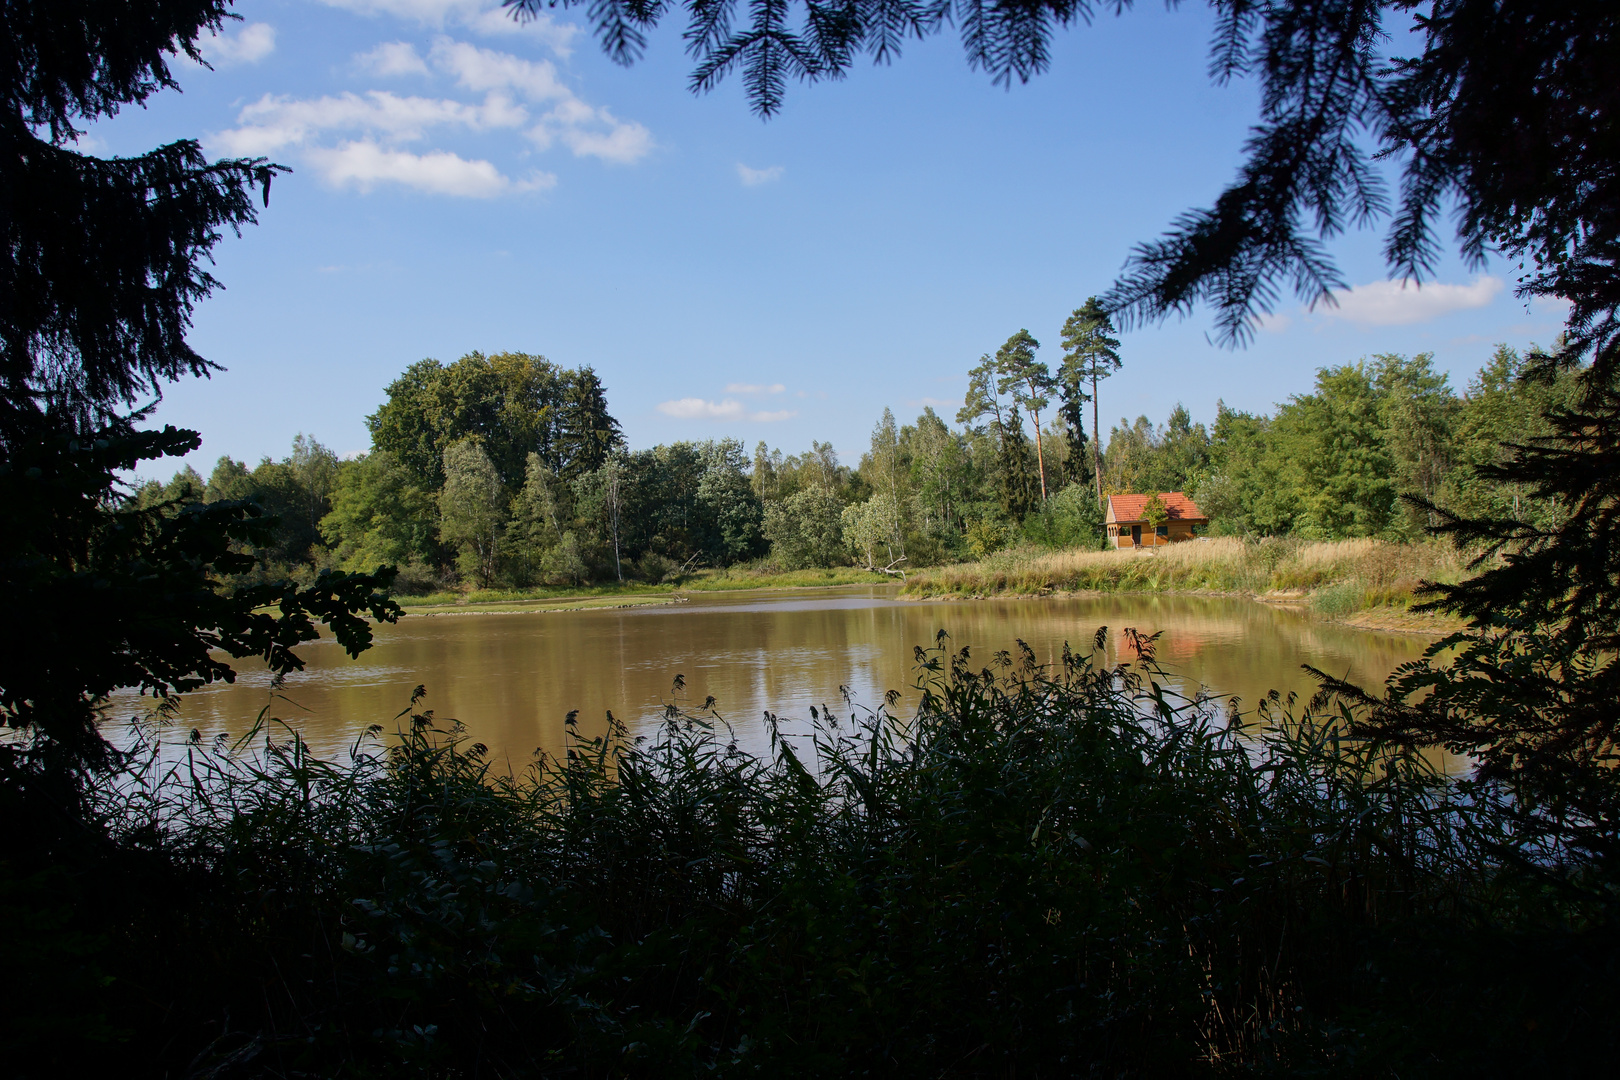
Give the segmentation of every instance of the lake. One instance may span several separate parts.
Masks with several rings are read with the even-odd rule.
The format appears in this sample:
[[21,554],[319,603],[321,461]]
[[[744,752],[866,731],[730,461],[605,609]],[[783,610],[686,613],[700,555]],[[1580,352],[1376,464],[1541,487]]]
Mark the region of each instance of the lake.
[[[1021,638],[1046,662],[1056,662],[1066,640],[1078,654],[1090,650],[1096,628],[1109,626],[1108,662],[1132,658],[1120,631],[1163,632],[1157,655],[1174,688],[1190,695],[1199,686],[1241,699],[1246,710],[1271,688],[1308,696],[1315,686],[1299,666],[1305,663],[1364,684],[1376,684],[1398,665],[1417,658],[1432,638],[1362,631],[1323,621],[1307,613],[1239,598],[1144,594],[938,602],[900,601],[892,587],[693,594],[686,602],[629,608],[560,611],[518,607],[495,614],[410,614],[395,626],[378,626],[374,648],[352,660],[328,639],[303,647],[308,670],[290,677],[272,704],[269,674],[244,662],[236,682],[187,694],[178,716],[179,731],[199,730],[204,737],[245,732],[262,707],[297,726],[318,753],[345,748],[366,725],[380,722],[390,732],[417,684],[429,691],[421,707],[463,721],[472,737],[519,762],[538,748],[561,749],[565,714],[578,709],[582,734],[600,733],[608,710],[638,733],[652,730],[670,700],[695,707],[712,695],[718,711],[755,750],[763,746],[762,712],[807,719],[811,705],[833,704],[846,714],[840,687],[848,686],[858,702],[875,706],[890,689],[904,694],[900,714],[916,701],[913,647],[931,645],[940,628],[951,636],[951,648],[970,647],[977,668]],[[143,711],[140,697],[126,693],[113,700],[112,720]],[[671,684],[684,675],[685,691],[676,697]]]

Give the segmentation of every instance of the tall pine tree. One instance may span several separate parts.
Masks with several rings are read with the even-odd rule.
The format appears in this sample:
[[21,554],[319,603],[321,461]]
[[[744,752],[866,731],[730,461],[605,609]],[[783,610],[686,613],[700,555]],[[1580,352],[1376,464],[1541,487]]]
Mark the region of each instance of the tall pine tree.
[[242,550],[269,543],[268,524],[257,506],[240,502],[123,504],[121,475],[147,461],[196,449],[197,433],[177,430],[141,431],[130,408],[176,378],[206,374],[214,367],[185,341],[194,306],[218,285],[204,267],[223,234],[252,224],[279,168],[259,159],[208,162],[195,141],[182,140],[133,158],[98,159],[70,148],[87,124],[176,86],[169,64],[182,56],[199,61],[198,39],[228,18],[224,0],[62,0],[0,4],[0,345],[0,505],[7,507],[8,527],[0,531],[0,579],[11,602],[30,613],[30,630],[0,653],[0,721],[27,735],[0,748],[0,782],[49,808],[34,841],[47,845],[80,771],[112,758],[96,724],[99,704],[115,687],[136,686],[164,698],[235,674],[226,657],[259,656],[280,674],[302,666],[294,650],[324,620],[352,654],[369,644],[370,629],[357,612],[392,620],[399,608],[374,591],[388,576],[324,573],[309,587],[279,584],[228,591],[219,580],[255,564]]

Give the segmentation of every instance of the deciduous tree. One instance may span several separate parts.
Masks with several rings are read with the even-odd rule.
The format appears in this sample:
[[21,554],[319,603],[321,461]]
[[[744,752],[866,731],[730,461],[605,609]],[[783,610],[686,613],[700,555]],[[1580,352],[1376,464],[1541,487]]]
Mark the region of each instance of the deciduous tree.
[[366,570],[385,565],[400,565],[414,561],[433,563],[437,541],[436,510],[432,494],[420,487],[414,471],[406,468],[387,450],[374,450],[358,459],[342,464],[333,490],[330,512],[320,521],[321,532],[340,564],[349,570]]
[[438,494],[442,541],[458,551],[457,561],[462,571],[485,588],[489,587],[496,573],[508,507],[508,497],[498,474],[480,444],[471,439],[451,444],[444,452],[444,483]]

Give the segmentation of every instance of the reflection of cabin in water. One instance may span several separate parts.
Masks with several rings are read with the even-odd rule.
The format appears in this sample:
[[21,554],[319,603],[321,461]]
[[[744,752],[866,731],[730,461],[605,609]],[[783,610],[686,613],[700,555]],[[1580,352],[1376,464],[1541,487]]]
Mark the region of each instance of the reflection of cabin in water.
[[1168,544],[1193,539],[1208,523],[1209,519],[1185,494],[1178,492],[1158,493],[1158,498],[1164,507],[1166,520],[1157,526],[1149,525],[1144,510],[1152,495],[1113,495],[1108,497],[1105,521],[1109,546],[1117,548],[1134,548]]

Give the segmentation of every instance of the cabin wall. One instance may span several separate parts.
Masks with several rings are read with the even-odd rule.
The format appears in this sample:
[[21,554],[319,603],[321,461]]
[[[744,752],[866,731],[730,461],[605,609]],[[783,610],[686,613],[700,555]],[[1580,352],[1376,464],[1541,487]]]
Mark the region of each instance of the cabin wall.
[[1194,523],[1189,521],[1170,521],[1164,526],[1165,536],[1158,535],[1153,528],[1142,522],[1116,522],[1107,524],[1109,546],[1118,549],[1131,549],[1137,546],[1133,543],[1131,531],[1133,526],[1141,526],[1141,547],[1159,546],[1188,541],[1195,538]]

